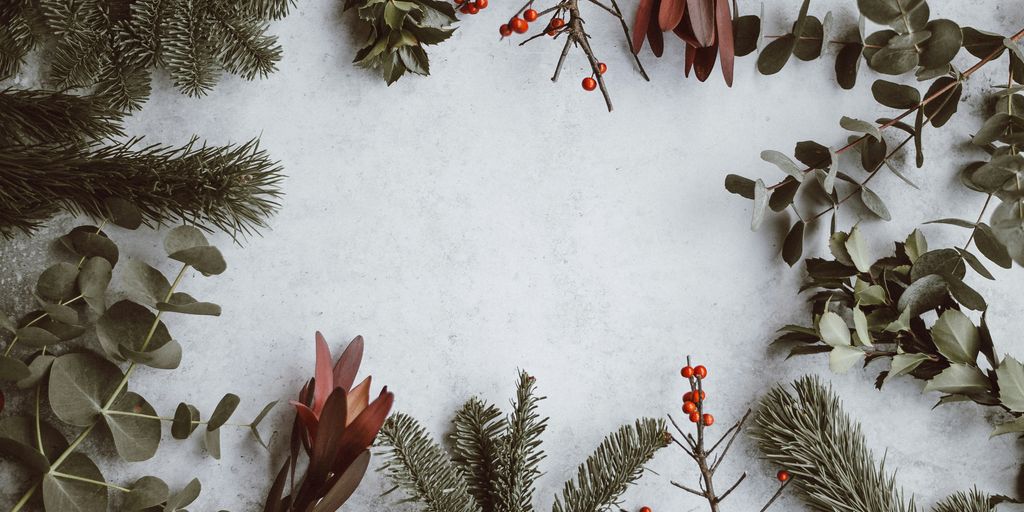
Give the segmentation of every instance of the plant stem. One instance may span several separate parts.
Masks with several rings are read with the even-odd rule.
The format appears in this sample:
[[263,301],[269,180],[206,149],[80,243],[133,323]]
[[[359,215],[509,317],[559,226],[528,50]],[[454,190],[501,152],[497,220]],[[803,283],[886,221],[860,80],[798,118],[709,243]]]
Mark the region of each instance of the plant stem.
[[[3,356],[8,356],[11,352],[19,339],[19,337],[16,333],[14,337],[10,342],[4,352]],[[43,313],[27,323],[24,327],[30,327],[49,316],[49,313]],[[82,298],[82,294],[66,301],[61,302],[58,304],[65,306],[70,304]]]
[[[107,415],[118,416],[123,416],[143,418],[170,422],[174,422],[174,418],[169,417],[122,411],[112,410],[106,412]],[[228,422],[226,422],[221,425],[227,426],[231,426],[243,428],[248,428],[251,424],[247,424]],[[191,424],[196,425],[202,425],[210,423],[206,420],[201,421],[192,419]]]
[[131,491],[131,489],[125,488],[117,485],[69,474],[63,473],[56,471],[51,471],[51,475],[55,477],[71,480],[82,482],[113,489],[126,493]]

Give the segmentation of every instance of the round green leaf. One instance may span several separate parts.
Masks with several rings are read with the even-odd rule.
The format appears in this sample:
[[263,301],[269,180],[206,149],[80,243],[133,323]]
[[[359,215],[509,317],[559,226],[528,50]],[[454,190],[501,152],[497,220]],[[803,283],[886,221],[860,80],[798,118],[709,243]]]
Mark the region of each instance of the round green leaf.
[[916,106],[921,102],[921,97],[919,91],[913,87],[880,79],[875,81],[872,85],[872,93],[876,101],[888,107],[900,109],[908,109]]
[[910,316],[915,316],[937,307],[945,302],[948,290],[946,281],[941,275],[929,274],[915,281],[904,290],[898,301],[898,310]]
[[1,329],[10,333],[16,333],[17,329],[17,325],[15,323],[6,313],[0,312],[0,329]]
[[[155,352],[173,343],[165,325],[147,308],[131,301],[123,300],[110,307],[97,322],[96,331],[101,345],[109,356],[116,359],[129,359],[129,352],[135,356],[144,353]],[[148,335],[150,342],[142,349]],[[156,328],[152,329],[155,322]],[[180,357],[180,347],[178,349]]]
[[954,249],[945,248],[926,252],[919,257],[915,262],[911,270],[911,280],[916,281],[928,275],[935,274],[952,274],[957,277],[961,278],[965,275],[966,269],[961,263],[961,257],[958,251]]
[[100,257],[91,257],[84,262],[77,279],[79,291],[90,308],[95,312],[102,313],[106,307],[106,294],[112,275],[112,267],[108,260]]
[[140,210],[130,202],[121,198],[112,197],[104,200],[104,204],[108,212],[110,221],[114,224],[120,227],[132,230],[136,229],[142,225],[143,219]]
[[1024,207],[1024,200],[1017,199],[1002,202],[995,210],[991,218],[991,226],[993,235],[1006,249],[1011,258],[1020,265],[1024,265],[1024,218],[1020,213]]
[[75,426],[86,427],[94,423],[101,412],[104,404],[114,391],[123,375],[118,366],[91,352],[65,354],[59,357],[52,364],[49,382],[49,399],[52,410],[60,420]]
[[12,357],[0,355],[0,381],[9,381],[7,382],[19,381],[30,376],[31,372],[28,365],[18,359]]
[[792,227],[786,237],[783,245],[782,254],[784,261],[791,267],[799,261],[802,255],[803,247],[805,222],[798,220]]
[[962,92],[962,85],[956,82],[956,80],[950,77],[940,77],[935,80],[929,88],[924,97],[929,97],[953,83],[957,83],[954,86],[941,96],[925,105],[923,108],[924,114],[929,118],[932,125],[937,128],[943,126],[952,116],[957,110]]
[[36,290],[37,295],[49,301],[58,302],[63,300],[72,298],[74,295],[76,280],[79,271],[77,266],[66,262],[60,262],[46,269],[40,276],[37,283]]
[[180,440],[187,439],[198,426],[200,419],[199,411],[194,406],[181,402],[177,407],[174,416],[171,429],[172,437]]
[[180,226],[171,230],[167,235],[164,242],[165,251],[168,255],[185,250],[200,247],[204,247],[210,245],[202,231],[196,227],[190,226]]
[[796,37],[791,33],[774,40],[763,49],[758,57],[757,64],[758,71],[764,75],[771,75],[779,72],[785,65],[794,51],[796,44]]
[[[820,56],[822,50],[824,37],[824,30],[822,22],[816,17],[812,16],[805,16],[801,35],[794,47],[793,54],[799,59],[805,61],[810,61],[816,59]],[[793,31],[797,30],[797,24],[794,22]]]
[[978,30],[971,27],[962,27],[963,48],[977,58],[987,58],[994,52],[998,52],[995,57],[999,56],[1004,48],[1003,43],[1004,36],[997,34]]
[[37,301],[40,306],[53,321],[64,324],[77,325],[79,322],[79,315],[73,308],[59,303],[48,303],[37,297]]
[[931,20],[924,29],[930,32],[931,36],[922,46],[919,58],[921,66],[930,69],[948,65],[960,50],[963,40],[963,35],[959,25],[952,21],[945,19]]
[[134,512],[161,505],[169,498],[169,487],[164,481],[156,477],[150,476],[144,476],[133,483],[130,487],[130,491],[126,494],[122,503],[122,509],[128,512]]
[[744,56],[749,54],[756,50],[760,34],[760,20],[758,16],[754,15],[745,15],[733,19],[734,49],[735,56]]
[[[153,456],[159,444],[161,433],[161,422],[158,418],[155,410],[143,397],[133,392],[125,392],[114,402],[109,410],[104,413],[104,419],[111,433],[118,454],[125,460],[129,462],[135,462],[147,460]],[[134,416],[134,414],[144,415],[149,417]]]
[[34,474],[42,474],[50,469],[50,460],[54,460],[68,447],[68,443],[61,433],[52,426],[44,421],[39,424],[39,431],[41,435],[44,455],[39,450],[34,417],[25,416],[8,416],[0,419],[0,454],[22,464]]
[[869,66],[874,70],[880,73],[892,75],[899,75],[908,72],[917,66],[919,62],[918,54],[913,47],[908,48],[904,48],[898,43],[896,46],[887,46],[880,49],[872,55],[869,61]]
[[857,5],[861,14],[872,21],[879,24],[887,25],[897,20],[901,14],[901,10],[898,0],[857,0]]
[[29,375],[17,382],[17,386],[21,389],[27,389],[35,386],[44,379],[48,377],[50,369],[56,357],[48,354],[40,354],[33,358],[28,367],[29,371]]
[[141,261],[133,260],[128,263],[124,279],[129,296],[140,303],[152,306],[161,301],[165,300],[170,289],[170,284],[166,277],[157,269]]
[[193,502],[199,495],[201,491],[201,485],[199,479],[193,479],[180,491],[171,496],[167,501],[165,508],[165,512],[173,512],[181,510]]
[[980,347],[980,336],[977,328],[967,316],[958,310],[947,310],[937,320],[931,330],[932,339],[936,347],[941,354],[951,361],[959,363],[967,363],[972,364],[976,362]]
[[210,431],[220,428],[231,416],[237,407],[240,401],[239,396],[229,393],[222,397],[212,414],[207,424],[207,430]]
[[206,275],[217,275],[223,273],[227,267],[222,255],[217,248],[210,246],[196,247],[175,252],[169,255],[170,258],[187,264]]
[[35,326],[23,327],[17,331],[17,336],[20,342],[35,348],[40,348],[62,341],[59,337],[40,327]]
[[927,25],[930,15],[930,10],[928,4],[923,0],[895,0],[899,3],[900,15],[889,24],[893,29],[902,34],[906,34],[923,30]]
[[101,257],[108,260],[112,267],[117,264],[118,258],[118,248],[98,227],[85,225],[76,227],[59,239],[60,243],[74,255],[86,258],[93,257]]
[[[51,473],[44,475],[42,483],[44,509],[51,511],[72,512],[105,512],[108,508],[108,492],[106,487],[94,484],[62,477],[56,474]],[[61,473],[100,482],[105,482],[103,475],[95,464],[86,456],[80,453],[71,453],[57,469]]]
[[975,235],[975,243],[979,251],[987,258],[1001,267],[1009,269],[1012,265],[1012,260],[1005,246],[996,239],[991,227],[983,223],[978,225]]
[[155,307],[161,311],[195,315],[219,316],[221,313],[221,309],[219,305],[207,302],[199,302],[188,294],[180,292],[176,292],[170,298],[169,302],[158,302]]

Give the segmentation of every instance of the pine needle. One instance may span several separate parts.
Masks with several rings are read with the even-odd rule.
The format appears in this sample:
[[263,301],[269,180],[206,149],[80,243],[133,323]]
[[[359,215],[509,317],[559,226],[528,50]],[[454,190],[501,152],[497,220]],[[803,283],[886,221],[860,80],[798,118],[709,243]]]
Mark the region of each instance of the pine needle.
[[497,498],[495,512],[529,512],[533,510],[532,501],[535,480],[540,473],[537,467],[539,463],[545,456],[540,447],[540,436],[546,428],[547,418],[541,418],[537,412],[537,403],[545,397],[536,397],[534,391],[536,380],[524,371],[520,371],[516,399],[512,402],[513,412],[508,416],[505,434],[499,446],[497,479],[494,483],[494,491]]
[[89,98],[47,91],[6,89],[0,92],[0,145],[49,143],[56,142],[86,142],[123,136],[121,125],[123,114]]
[[470,492],[485,511],[494,509],[495,497],[491,495],[491,483],[497,476],[498,445],[503,434],[505,425],[501,418],[501,411],[496,407],[475,397],[466,402],[453,419],[453,431],[449,437],[452,442],[452,459],[461,472],[467,483]]
[[968,492],[959,492],[952,495],[945,500],[934,507],[934,512],[990,512],[995,510],[991,497],[987,494],[981,492],[975,488]]

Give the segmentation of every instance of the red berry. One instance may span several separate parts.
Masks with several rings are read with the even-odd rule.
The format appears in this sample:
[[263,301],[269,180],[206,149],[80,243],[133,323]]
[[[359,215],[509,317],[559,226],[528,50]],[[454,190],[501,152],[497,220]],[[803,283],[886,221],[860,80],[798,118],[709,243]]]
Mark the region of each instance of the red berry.
[[693,396],[694,398],[693,392],[686,392],[683,396],[683,400],[687,402],[693,402]]
[[454,0],[454,3],[458,5],[462,5],[466,0]]
[[499,29],[499,31],[502,37],[507,37],[511,36],[512,32],[512,30],[509,26],[508,24],[502,24]]
[[698,378],[702,379],[706,378],[707,374],[707,368],[702,365],[698,365],[698,366],[694,368],[694,373]]
[[539,14],[536,10],[532,9],[527,9],[523,14],[524,19],[529,22],[537,21]]
[[695,411],[695,412],[690,413],[689,416],[690,421],[694,423],[698,423],[701,419],[700,414]]
[[527,32],[529,27],[527,22],[521,18],[516,17],[511,20],[509,24],[513,31],[520,34]]
[[565,20],[561,18],[553,18],[550,23],[551,27],[556,29],[561,27],[565,25]]
[[704,414],[703,417],[703,422],[705,426],[711,426],[714,422],[714,417],[710,414]]
[[651,508],[645,506],[641,508],[639,512],[652,512]]
[[470,5],[463,5],[458,11],[464,14],[470,14]]
[[489,1],[487,0],[476,0],[476,6],[480,9],[484,9],[489,5]]
[[689,366],[686,366],[682,368],[680,373],[683,378],[687,378],[688,379],[692,377],[693,375],[693,368]]
[[697,406],[694,402],[690,401],[685,401],[683,404],[682,409],[684,413],[688,414],[692,413],[697,410]]
[[469,14],[474,15],[478,13],[479,12],[479,8],[474,4],[470,4],[467,6],[467,10]]
[[605,63],[601,62],[599,64],[598,62],[598,67],[599,73],[603,75],[607,70],[607,66]]
[[590,77],[583,78],[582,85],[583,89],[587,91],[592,91],[597,88],[597,82],[594,78]]
[[780,470],[777,474],[777,479],[781,482],[785,482],[789,480],[791,476],[789,472],[785,470]]

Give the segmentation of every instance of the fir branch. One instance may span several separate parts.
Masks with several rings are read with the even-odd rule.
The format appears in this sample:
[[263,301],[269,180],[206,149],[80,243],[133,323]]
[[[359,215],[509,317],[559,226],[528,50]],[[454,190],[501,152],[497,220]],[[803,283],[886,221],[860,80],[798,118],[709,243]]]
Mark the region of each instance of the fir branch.
[[249,80],[259,77],[265,77],[276,70],[276,63],[281,60],[282,48],[277,42],[277,38],[266,34],[267,24],[258,18],[250,17],[239,8],[230,9],[220,6],[216,6],[211,9],[212,16],[216,21],[213,37],[218,43],[217,59],[225,70]]
[[166,65],[171,74],[175,84],[183,94],[196,97],[203,96],[212,89],[217,79],[213,49],[210,41],[211,27],[207,4],[198,0],[182,0],[177,6],[169,20],[167,28],[163,36],[163,54]]
[[816,377],[808,376],[793,382],[796,397],[778,386],[763,399],[756,418],[756,430],[752,433],[766,459],[791,472],[797,492],[811,509],[824,512],[915,512],[914,500],[906,501],[893,476],[885,470],[884,463],[878,464],[867,447],[860,426],[845,413],[837,396]]
[[128,25],[130,36],[125,38],[125,42],[119,50],[129,62],[136,62],[143,66],[163,65],[161,49],[163,37],[175,3],[171,0],[138,0],[131,5],[131,14]]
[[961,491],[950,496],[945,500],[941,502],[934,507],[934,512],[993,512],[995,508],[992,503],[992,498],[987,494],[981,492],[975,488],[968,493]]
[[143,102],[149,97],[151,90],[151,77],[149,71],[143,67],[130,64],[115,56],[115,60],[110,62],[101,70],[94,94],[98,98],[114,109],[125,112],[129,112],[141,109]]
[[90,141],[123,136],[121,125],[123,114],[89,98],[45,91],[7,89],[0,92],[0,145]]
[[524,371],[520,371],[516,398],[512,403],[514,410],[507,420],[506,432],[499,447],[498,468],[498,477],[494,484],[494,492],[497,499],[495,512],[528,512],[533,510],[532,497],[535,480],[540,473],[537,467],[539,463],[546,455],[539,448],[541,444],[539,437],[546,427],[547,418],[541,418],[537,413],[537,403],[545,397],[535,397],[534,390],[536,379]]
[[500,420],[502,413],[496,406],[484,402],[475,397],[466,402],[453,419],[454,430],[449,436],[452,442],[452,460],[461,471],[467,483],[469,491],[484,510],[494,510],[495,500],[491,493],[491,484],[497,477],[497,450],[505,424]]
[[289,13],[290,7],[295,4],[293,0],[243,0],[238,2],[238,8],[252,16],[264,19],[271,19],[276,20],[284,18]]
[[258,139],[239,145],[217,146],[199,146],[195,140],[180,148],[158,145],[137,149],[139,138],[126,143],[107,147],[64,144],[49,144],[30,146],[11,146],[0,148],[0,201],[5,206],[0,213],[0,233],[9,237],[14,229],[29,233],[58,212],[82,213],[95,217],[106,217],[110,214],[106,201],[112,198],[127,200],[135,206],[149,225],[183,222],[196,224],[206,229],[219,228],[236,237],[240,234],[248,235],[266,226],[266,219],[277,210],[281,169],[258,145]]
[[30,12],[28,2],[24,0],[20,1],[10,1],[0,7],[0,79],[14,75],[19,71],[26,55],[36,45],[36,38],[32,31],[32,26],[29,20]]
[[470,493],[465,481],[445,454],[441,446],[430,438],[425,429],[414,419],[402,413],[396,413],[389,418],[380,431],[379,442],[385,449],[386,460],[381,469],[398,487],[425,505],[428,512],[480,512],[481,508],[476,503]]
[[103,57],[105,56],[103,40],[99,33],[91,30],[84,30],[69,35],[58,43],[53,51],[50,81],[59,89],[63,90],[91,85],[97,80],[101,68],[104,64]]
[[667,431],[664,420],[645,418],[636,421],[635,425],[625,425],[605,439],[594,453],[578,468],[577,479],[566,482],[560,498],[556,498],[552,512],[593,512],[607,509],[618,504],[621,497],[628,487],[642,476],[644,466],[658,450],[666,446],[671,438]]

